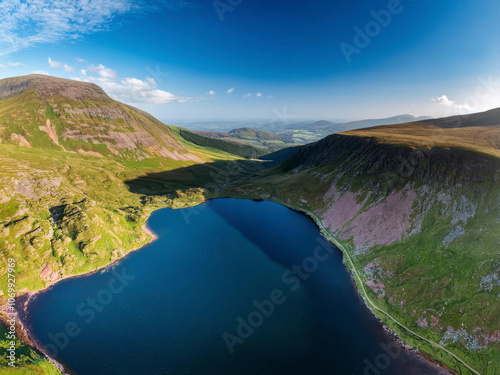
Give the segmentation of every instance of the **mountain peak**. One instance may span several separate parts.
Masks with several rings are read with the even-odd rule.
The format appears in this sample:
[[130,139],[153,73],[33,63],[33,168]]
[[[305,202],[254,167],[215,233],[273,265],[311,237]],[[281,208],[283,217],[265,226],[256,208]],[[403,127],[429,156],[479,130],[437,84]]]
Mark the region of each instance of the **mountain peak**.
[[187,147],[176,139],[171,129],[147,113],[112,99],[96,84],[41,75],[29,75],[0,80],[0,142],[13,144],[25,147],[33,147],[80,153],[97,157],[105,157],[140,160],[147,158],[166,158],[178,161],[201,161]]
[[108,102],[113,101],[99,86],[93,83],[77,81],[39,74],[30,75],[8,78],[0,80],[0,100],[20,94],[30,89],[34,89],[43,99],[49,99],[56,96],[63,97],[73,100],[98,100]]

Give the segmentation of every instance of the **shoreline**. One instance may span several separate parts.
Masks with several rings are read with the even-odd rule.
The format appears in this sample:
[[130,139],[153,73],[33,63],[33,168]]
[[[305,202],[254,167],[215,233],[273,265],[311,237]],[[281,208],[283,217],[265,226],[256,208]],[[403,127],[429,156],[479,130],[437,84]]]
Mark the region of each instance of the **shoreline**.
[[[384,331],[394,338],[397,343],[403,347],[403,349],[413,353],[419,356],[424,360],[437,366],[453,375],[459,375],[460,373],[434,358],[429,354],[413,347],[402,339],[398,335],[379,315],[377,315],[364,296],[357,284],[353,270],[348,266],[346,258],[347,254],[329,237],[334,237],[328,232],[325,234],[320,219],[305,209],[300,208],[279,199],[273,200],[272,197],[264,200],[281,205],[303,215],[312,220],[320,232],[320,235],[337,248],[342,253],[342,262],[347,271],[350,276],[351,280],[354,284],[355,289],[358,295],[369,312],[378,320]],[[316,218],[321,224],[321,226],[317,224]]]
[[[74,275],[69,275],[54,281],[42,289],[35,291],[29,291],[21,295],[16,297],[16,310],[20,327],[24,334],[24,338],[18,337],[24,344],[31,347],[41,354],[51,362],[60,370],[63,375],[70,375],[70,370],[66,369],[60,362],[46,354],[41,345],[37,343],[24,320],[27,314],[28,305],[32,298],[39,294],[47,291],[59,282],[67,279],[88,276],[94,274],[110,267],[123,260],[131,253],[142,249],[158,239],[158,235],[148,227],[147,223],[152,213],[157,210],[153,210],[149,215],[141,229],[152,238],[145,244],[128,252],[122,257],[108,264],[91,271]],[[324,233],[321,227],[316,221],[315,217],[309,211],[292,205],[279,199],[275,200],[270,197],[267,199],[259,199],[259,201],[266,201],[276,203],[303,215],[312,220],[320,232],[320,235],[337,248],[343,255],[342,263],[348,272],[358,295],[369,312],[378,320],[381,325],[383,330],[391,336],[406,351],[416,354],[424,360],[454,375],[460,374],[431,356],[414,348],[399,337],[395,331],[388,326],[373,310],[359,288],[352,270],[348,265],[344,251]],[[203,204],[211,200],[224,198],[235,199],[254,200],[250,198],[237,198],[224,196],[206,198]],[[17,308],[17,303],[18,299],[22,301],[21,311]],[[0,320],[4,321],[4,317],[0,316]],[[21,318],[21,312],[23,317]]]
[[[96,273],[113,266],[117,263],[123,261],[129,254],[140,250],[149,245],[158,239],[158,235],[151,230],[147,225],[151,212],[142,227],[142,231],[149,235],[151,238],[147,243],[126,253],[123,257],[117,259],[110,263],[91,271],[73,275],[67,275],[52,282],[44,288],[34,291],[28,291],[15,297],[16,298],[15,309],[17,317],[16,324],[21,334],[16,333],[17,338],[25,345],[33,349],[55,365],[63,375],[70,375],[71,371],[69,370],[61,363],[47,354],[44,350],[43,346],[34,339],[26,320],[29,302],[40,293],[44,293],[58,283],[64,280],[88,276]],[[0,313],[0,320],[3,324],[7,324],[6,317]],[[7,304],[0,306],[0,312],[5,314],[4,310]]]

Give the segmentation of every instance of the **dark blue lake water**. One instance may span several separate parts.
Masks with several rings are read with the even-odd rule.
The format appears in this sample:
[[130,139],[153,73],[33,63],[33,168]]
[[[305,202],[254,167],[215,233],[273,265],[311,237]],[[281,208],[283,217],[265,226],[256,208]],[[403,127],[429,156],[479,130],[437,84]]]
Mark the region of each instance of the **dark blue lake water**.
[[248,375],[397,374],[439,374],[440,370],[417,356],[404,351],[370,314],[363,304],[347,271],[343,266],[341,252],[321,237],[318,229],[310,219],[275,203],[228,199],[217,199],[197,207],[179,210],[163,209],[153,213],[147,224],[160,238],[139,251],[132,253],[108,270],[88,276],[64,280],[33,299],[28,308],[28,320],[33,336],[73,372],[80,375],[152,375],[159,374]]

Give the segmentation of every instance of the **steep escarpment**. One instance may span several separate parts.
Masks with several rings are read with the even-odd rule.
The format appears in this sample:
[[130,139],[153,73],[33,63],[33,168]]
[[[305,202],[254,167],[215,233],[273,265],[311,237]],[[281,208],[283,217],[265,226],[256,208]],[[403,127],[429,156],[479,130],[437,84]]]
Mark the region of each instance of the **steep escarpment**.
[[[490,140],[466,139],[462,143],[474,144],[477,149],[466,147],[437,146],[429,140],[429,145],[424,144],[417,126],[403,125],[412,129],[406,132],[407,143],[402,143],[402,129],[391,142],[381,138],[378,128],[363,130],[363,136],[348,133],[330,136],[316,143],[298,148],[283,164],[268,171],[262,176],[232,190],[231,194],[275,200],[310,212],[320,219],[324,227],[344,245],[361,277],[371,299],[381,308],[422,336],[443,345],[482,373],[499,373],[500,353],[500,255],[498,251],[500,243],[500,159],[493,155],[496,151]],[[408,342],[465,374],[468,370],[449,355],[406,333],[398,326],[385,321]],[[500,133],[499,126],[488,125],[489,135],[495,139]],[[454,128],[440,130],[454,132],[452,137],[461,137]],[[469,134],[469,127],[463,127],[464,134]]]

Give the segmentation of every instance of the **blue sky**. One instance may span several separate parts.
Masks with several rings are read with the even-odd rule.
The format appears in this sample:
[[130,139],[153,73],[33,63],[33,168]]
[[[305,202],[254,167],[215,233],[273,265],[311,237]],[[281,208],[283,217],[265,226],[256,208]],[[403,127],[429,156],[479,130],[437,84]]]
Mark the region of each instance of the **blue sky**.
[[203,1],[199,0],[62,0],[47,2],[40,0],[1,0],[0,6],[0,78],[40,72],[56,76],[94,82],[100,85],[114,98],[144,109],[165,121],[270,119],[284,113],[290,119],[318,119],[341,120],[384,117],[404,113],[439,116],[480,111],[500,106],[500,3],[495,0],[474,1],[374,0],[341,1],[325,0],[296,1],[234,0]]

